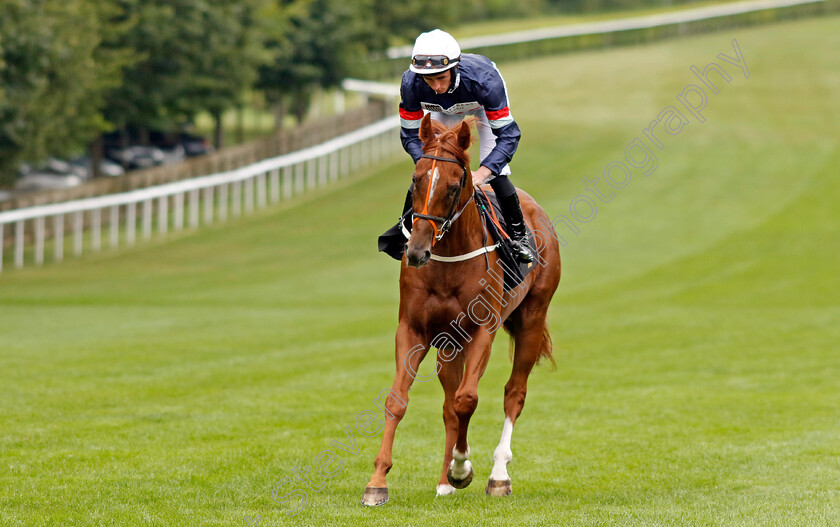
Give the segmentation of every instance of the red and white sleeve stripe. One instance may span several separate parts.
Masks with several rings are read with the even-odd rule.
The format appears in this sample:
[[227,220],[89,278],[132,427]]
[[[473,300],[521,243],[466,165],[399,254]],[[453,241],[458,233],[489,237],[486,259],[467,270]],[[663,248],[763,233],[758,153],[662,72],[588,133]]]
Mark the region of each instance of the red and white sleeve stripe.
[[424,110],[410,111],[400,108],[399,110],[401,126],[407,129],[419,129],[424,115]]
[[499,110],[492,111],[486,110],[485,112],[489,121],[491,128],[496,129],[501,128],[515,121],[514,120],[511,114],[508,106],[507,106]]

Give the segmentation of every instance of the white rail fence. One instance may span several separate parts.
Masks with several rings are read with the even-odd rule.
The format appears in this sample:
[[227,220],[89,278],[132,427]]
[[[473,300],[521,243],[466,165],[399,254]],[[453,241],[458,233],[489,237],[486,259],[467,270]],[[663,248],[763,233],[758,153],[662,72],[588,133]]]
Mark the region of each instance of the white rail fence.
[[234,170],[118,194],[0,212],[0,273],[3,269],[4,251],[4,232],[8,230],[13,238],[13,265],[22,269],[28,253],[35,266],[44,264],[48,238],[52,240],[53,261],[63,261],[65,254],[65,235],[71,234],[73,254],[80,256],[87,244],[93,252],[103,249],[103,219],[107,222],[108,245],[113,248],[118,247],[123,237],[126,245],[137,243],[138,235],[145,239],[151,238],[155,230],[161,235],[174,231],[191,229],[236,217],[324,186],[395,153],[400,144],[396,136],[399,125],[399,116],[392,116],[314,147],[268,159]]

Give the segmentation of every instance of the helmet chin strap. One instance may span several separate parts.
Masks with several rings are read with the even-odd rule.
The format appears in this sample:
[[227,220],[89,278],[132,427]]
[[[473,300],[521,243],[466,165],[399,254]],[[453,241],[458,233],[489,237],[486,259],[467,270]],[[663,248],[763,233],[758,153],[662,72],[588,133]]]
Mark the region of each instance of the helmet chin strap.
[[456,64],[451,70],[453,72],[452,75],[453,80],[450,87],[446,93],[453,93],[455,89],[457,89],[460,83],[460,77],[459,68],[460,64]]

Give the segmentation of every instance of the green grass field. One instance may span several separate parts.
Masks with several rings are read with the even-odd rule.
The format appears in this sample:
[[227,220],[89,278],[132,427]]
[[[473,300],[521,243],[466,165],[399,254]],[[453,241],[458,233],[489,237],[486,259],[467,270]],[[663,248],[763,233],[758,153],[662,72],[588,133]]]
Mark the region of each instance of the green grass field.
[[[702,124],[693,118],[677,136],[663,135],[657,170],[647,178],[634,168],[631,179],[576,236],[564,230],[563,277],[550,314],[558,369],[539,366],[531,376],[529,397],[513,435],[513,496],[491,500],[482,493],[502,427],[502,390],[510,370],[506,337],[498,339],[483,384],[470,438],[476,481],[450,498],[434,498],[443,452],[442,391],[436,382],[415,385],[406,417],[397,433],[390,503],[374,510],[358,504],[381,438],[354,434],[359,453],[342,455],[343,470],[318,492],[309,492],[308,507],[292,518],[271,498],[271,487],[335,442],[347,443],[345,429],[392,380],[399,264],[375,252],[375,238],[398,214],[412,166],[406,159],[377,167],[338,187],[250,218],[124,250],[0,274],[0,526],[212,526],[251,525],[375,526],[834,526],[840,524],[840,213],[840,53],[840,18],[834,17],[719,33],[666,43],[545,58],[502,68],[524,137],[514,164],[514,181],[541,202],[551,217],[569,213],[569,202],[586,191],[581,178],[602,177],[605,165],[624,158],[625,147],[689,84],[698,82],[688,68],[717,60],[733,77],[708,99]],[[718,52],[733,56],[731,39],[739,41],[751,77],[717,59]]]

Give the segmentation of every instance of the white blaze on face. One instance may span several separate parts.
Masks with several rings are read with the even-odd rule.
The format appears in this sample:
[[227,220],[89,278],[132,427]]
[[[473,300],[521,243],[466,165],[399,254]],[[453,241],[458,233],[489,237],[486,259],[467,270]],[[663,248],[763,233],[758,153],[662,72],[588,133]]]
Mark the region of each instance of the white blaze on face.
[[429,176],[431,174],[431,186],[428,199],[429,203],[431,203],[434,193],[436,185],[439,179],[439,168],[435,165],[433,175],[430,170]]

